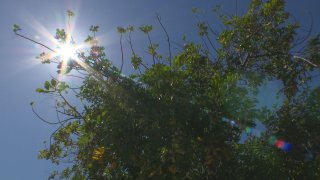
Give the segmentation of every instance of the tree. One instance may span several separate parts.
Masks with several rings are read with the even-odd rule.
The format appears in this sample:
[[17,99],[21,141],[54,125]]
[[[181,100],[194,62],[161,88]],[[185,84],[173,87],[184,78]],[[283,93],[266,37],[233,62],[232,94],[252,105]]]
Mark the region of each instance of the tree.
[[[43,63],[58,63],[58,73],[83,79],[79,89],[70,86],[56,78],[45,82],[44,87],[36,89],[40,93],[56,95],[56,110],[59,116],[58,122],[49,122],[37,114],[32,103],[32,109],[41,120],[59,126],[50,138],[49,147],[41,151],[38,157],[50,160],[57,164],[68,160],[72,165],[61,172],[54,172],[51,177],[59,176],[63,178],[82,179],[141,179],[152,178],[175,179],[195,179],[232,178],[239,179],[269,177],[280,178],[319,178],[319,140],[320,134],[317,130],[320,124],[319,105],[319,87],[309,87],[312,77],[310,72],[317,71],[320,64],[319,53],[319,36],[309,40],[303,51],[295,52],[296,47],[302,45],[297,36],[298,23],[289,21],[290,14],[284,11],[285,5],[284,0],[272,0],[266,1],[252,0],[247,13],[241,16],[225,16],[216,10],[226,28],[219,33],[204,21],[198,20],[199,34],[203,44],[197,44],[186,41],[180,52],[172,56],[170,38],[158,15],[158,20],[167,37],[169,56],[164,58],[158,51],[159,45],[152,42],[151,37],[152,26],[147,25],[139,27],[149,40],[148,52],[152,61],[152,66],[145,65],[146,60],[139,56],[134,50],[131,36],[135,29],[132,25],[127,28],[118,27],[122,55],[122,38],[127,35],[132,54],[131,61],[132,65],[138,72],[126,76],[121,73],[124,61],[123,55],[120,69],[112,65],[104,53],[104,47],[100,46],[95,36],[100,26],[91,26],[90,30],[92,34],[84,41],[90,45],[89,53],[77,50],[77,57],[69,57],[67,61],[43,52],[39,57]],[[283,84],[283,93],[286,98],[282,106],[276,109],[258,108],[256,96],[261,85],[269,80],[281,80]],[[256,120],[265,123],[268,131],[259,138],[251,137],[242,144],[238,143],[241,133],[245,128],[254,127]],[[56,38],[61,44],[73,44],[71,35],[63,29],[57,29]],[[73,91],[82,104],[72,105],[65,94],[69,91]],[[20,26],[14,25],[14,34],[44,46],[50,51],[56,51],[21,34]],[[72,17],[74,13],[68,10],[68,16]]]

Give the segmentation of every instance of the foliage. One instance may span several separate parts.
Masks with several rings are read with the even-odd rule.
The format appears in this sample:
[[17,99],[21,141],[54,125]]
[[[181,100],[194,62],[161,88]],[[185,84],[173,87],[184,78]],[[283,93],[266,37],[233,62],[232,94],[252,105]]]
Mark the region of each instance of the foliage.
[[[142,179],[150,178],[163,179],[256,179],[260,178],[283,179],[319,179],[320,150],[319,141],[320,116],[319,112],[320,98],[319,86],[311,87],[312,73],[318,72],[319,61],[319,36],[310,39],[302,53],[298,54],[292,50],[297,46],[301,46],[296,39],[298,24],[288,22],[289,13],[285,12],[285,4],[283,0],[270,0],[265,2],[258,0],[252,0],[247,13],[241,16],[224,16],[217,7],[214,12],[219,14],[226,29],[218,33],[206,22],[198,22],[199,33],[202,43],[185,42],[180,52],[171,57],[170,42],[168,37],[170,57],[163,58],[158,49],[160,45],[151,41],[152,25],[144,25],[138,28],[147,36],[149,43],[147,52],[152,58],[153,65],[147,66],[148,57],[139,56],[134,50],[131,35],[135,29],[132,25],[127,28],[118,27],[122,56],[122,64],[120,70],[108,60],[103,47],[99,45],[95,36],[100,26],[90,26],[91,35],[84,41],[90,44],[89,53],[78,52],[79,59],[69,61],[67,74],[81,75],[82,82],[77,91],[66,83],[54,78],[50,81],[46,81],[43,88],[38,88],[36,92],[55,95],[57,113],[64,118],[55,123],[59,126],[50,138],[49,146],[40,152],[39,157],[50,160],[57,164],[67,160],[73,164],[61,172],[54,172],[51,178],[57,177],[69,179]],[[286,96],[284,103],[277,109],[259,108],[256,96],[260,87],[269,80],[280,80],[283,84],[282,94]],[[139,71],[128,76],[122,75],[123,58],[122,39],[127,34],[132,54],[131,61],[133,68]],[[249,137],[245,142],[239,143],[240,135],[247,127],[254,127],[256,121],[263,122],[268,130],[260,137]],[[269,144],[268,140],[270,136],[276,136],[292,144],[292,150],[283,151]],[[73,105],[67,100],[66,92],[74,91],[75,95],[83,104]],[[64,42],[68,34],[62,29],[57,29],[56,38]],[[40,58],[45,63],[51,62],[50,57],[40,53]],[[15,34],[20,30],[19,26],[13,26]],[[74,16],[74,12],[68,11],[68,17]],[[193,9],[194,14],[200,10]]]

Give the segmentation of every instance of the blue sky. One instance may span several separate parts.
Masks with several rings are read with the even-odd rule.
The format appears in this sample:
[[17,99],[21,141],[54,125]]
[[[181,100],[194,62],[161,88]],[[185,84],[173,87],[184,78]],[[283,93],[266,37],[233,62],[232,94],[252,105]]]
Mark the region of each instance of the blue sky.
[[[29,105],[30,101],[35,101],[39,112],[49,118],[53,118],[52,98],[35,93],[36,88],[41,87],[44,81],[49,79],[51,75],[56,75],[55,65],[42,65],[34,58],[44,50],[12,34],[12,24],[19,24],[23,30],[22,32],[30,37],[37,38],[42,42],[49,43],[47,39],[38,32],[39,28],[35,22],[40,24],[53,34],[56,28],[63,28],[66,22],[65,17],[67,9],[73,10],[77,15],[75,33],[76,40],[80,41],[86,38],[90,25],[100,25],[100,35],[103,35],[103,42],[106,47],[107,55],[116,65],[120,65],[120,52],[116,30],[117,26],[153,24],[156,31],[151,35],[155,41],[165,42],[165,37],[156,21],[155,12],[159,12],[172,40],[181,43],[181,36],[186,35],[188,39],[196,39],[196,21],[191,12],[192,7],[197,7],[208,10],[215,5],[222,4],[225,12],[234,13],[236,8],[236,0],[157,0],[82,0],[44,0],[40,1],[32,0],[25,1],[9,0],[2,0],[0,8],[0,52],[1,56],[0,65],[1,76],[0,97],[0,179],[17,180],[22,179],[45,180],[51,171],[57,168],[47,161],[37,159],[38,150],[44,147],[43,142],[47,140],[55,127],[43,123],[34,116]],[[306,28],[311,22],[309,11],[312,15],[314,32],[320,32],[320,13],[317,8],[320,7],[320,0],[289,0],[287,8],[301,23]],[[261,99],[264,104],[272,104],[275,96],[270,93],[279,87],[279,83],[274,83],[263,88]],[[147,45],[144,37],[136,33],[134,40],[136,44],[136,49],[143,52]],[[248,0],[238,0],[238,13],[244,12]],[[219,24],[208,12],[208,19],[219,29]],[[129,72],[131,67],[128,61],[125,71]]]

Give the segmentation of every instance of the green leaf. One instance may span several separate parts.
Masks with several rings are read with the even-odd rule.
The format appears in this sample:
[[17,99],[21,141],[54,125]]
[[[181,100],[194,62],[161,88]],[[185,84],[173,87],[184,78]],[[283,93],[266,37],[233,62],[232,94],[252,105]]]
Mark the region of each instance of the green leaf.
[[96,33],[94,32],[98,32],[99,28],[100,27],[96,25],[96,26],[91,25],[90,30],[89,28],[90,31]]
[[95,39],[91,36],[88,36],[85,40],[86,43],[90,43]]
[[44,88],[47,90],[49,90],[51,86],[49,81],[45,81]]
[[198,12],[198,8],[194,8],[196,7],[192,8],[192,13],[194,14]]
[[152,31],[152,27],[153,29],[152,25],[143,25],[138,28],[144,33],[147,34]]
[[208,35],[208,27],[206,23],[204,22],[200,22],[202,23],[198,23],[198,25],[197,25],[199,30],[199,34],[200,36],[204,36]]
[[57,28],[56,30],[56,34],[55,38],[63,42],[65,42],[67,36],[65,31],[66,30]]
[[130,32],[133,32],[134,31],[134,27],[130,25],[129,25],[126,30]]
[[117,27],[117,32],[121,34],[126,33],[126,29],[122,27],[118,26],[120,27]]
[[75,15],[74,12],[73,12],[70,10],[68,10],[67,13],[69,17],[73,17]]
[[14,24],[13,27],[13,32],[16,33],[22,29],[16,24]]
[[142,62],[142,61],[141,57],[140,57],[136,55],[135,55],[131,57],[131,62],[132,64],[134,69],[138,69]]
[[60,92],[64,91],[69,88],[69,84],[68,86],[65,82],[60,82],[57,87],[57,90]]
[[54,88],[55,87],[57,83],[58,82],[54,79],[51,80],[51,84]]
[[37,88],[36,91],[36,92],[40,93],[44,93],[45,91],[45,90],[41,88]]

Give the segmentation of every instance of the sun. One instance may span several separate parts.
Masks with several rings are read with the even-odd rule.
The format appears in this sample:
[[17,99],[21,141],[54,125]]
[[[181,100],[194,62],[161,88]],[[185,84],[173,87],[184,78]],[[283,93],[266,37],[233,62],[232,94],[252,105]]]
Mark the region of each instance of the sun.
[[59,78],[65,74],[60,72],[71,72],[67,70],[73,69],[73,65],[79,66],[76,68],[87,71],[91,75],[93,75],[96,79],[103,80],[100,74],[93,69],[90,65],[86,63],[84,53],[86,49],[91,47],[91,44],[85,42],[81,43],[77,43],[73,36],[73,32],[75,28],[75,20],[71,21],[71,17],[74,17],[76,20],[76,17],[72,11],[68,11],[68,22],[65,26],[65,28],[61,29],[61,33],[64,33],[62,38],[58,38],[50,33],[47,29],[36,20],[32,17],[32,27],[51,42],[54,46],[56,47],[52,49],[48,46],[44,44],[35,41],[18,33],[21,37],[41,45],[42,46],[52,52],[47,53],[43,53],[50,61],[58,64],[59,70]]
[[69,35],[68,34],[66,39],[56,43],[57,47],[54,53],[53,52],[53,57],[56,57],[60,59],[59,66],[60,71],[63,75],[65,72],[69,72],[72,65],[70,64],[74,64],[74,62],[79,65],[83,64],[81,62],[81,61],[78,56],[81,50],[80,50],[82,47],[82,45],[75,44],[72,37]]
[[58,46],[56,54],[56,56],[60,56],[61,58],[64,62],[68,62],[70,60],[76,60],[77,56],[77,51],[79,48],[80,47],[75,45],[69,40],[67,40],[67,41],[63,43],[59,43]]

